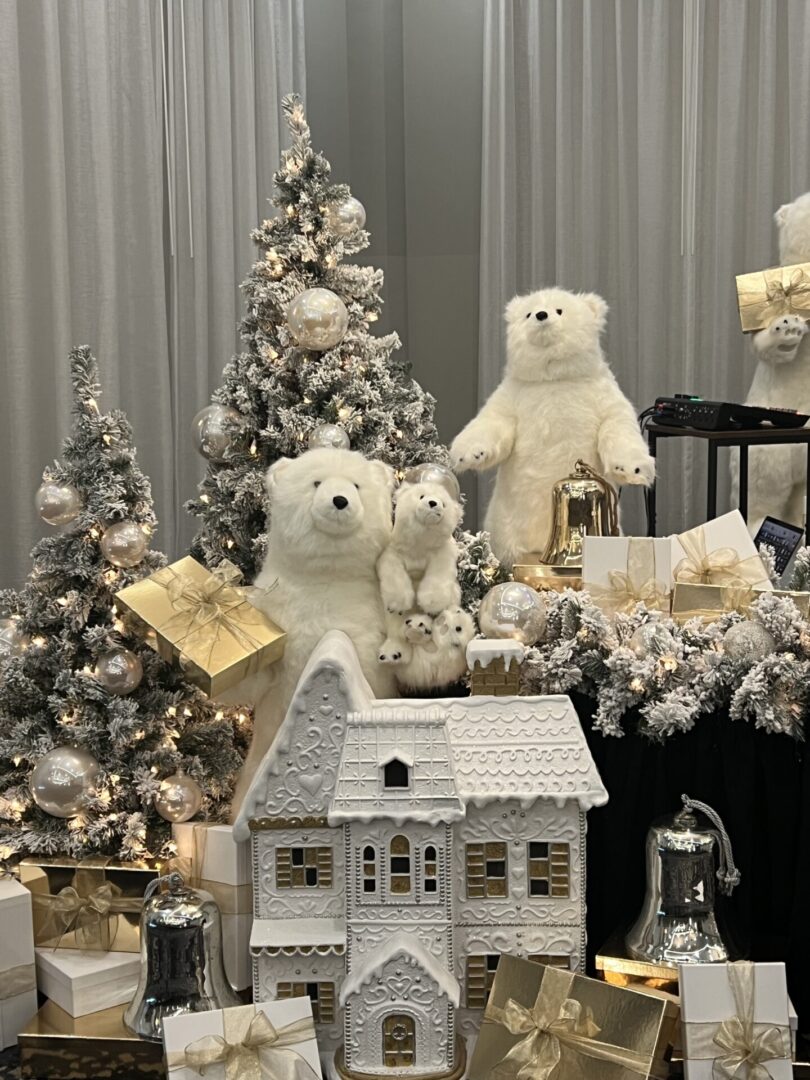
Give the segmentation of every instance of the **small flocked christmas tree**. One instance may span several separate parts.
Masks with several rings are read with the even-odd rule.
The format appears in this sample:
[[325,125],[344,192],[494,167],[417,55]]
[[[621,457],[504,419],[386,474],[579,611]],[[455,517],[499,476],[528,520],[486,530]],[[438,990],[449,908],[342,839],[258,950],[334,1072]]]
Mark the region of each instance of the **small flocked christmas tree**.
[[102,854],[137,860],[171,853],[170,823],[156,811],[155,801],[172,815],[167,779],[181,773],[189,807],[202,795],[201,812],[214,819],[227,813],[233,783],[249,737],[249,716],[214,706],[143,642],[129,637],[115,610],[114,592],[161,568],[166,559],[147,545],[156,525],[149,483],[136,464],[130,427],[122,412],[100,413],[97,365],[85,346],[70,354],[74,397],[74,428],[64,447],[63,462],[47,470],[36,500],[46,522],[67,527],[41,540],[32,551],[33,568],[22,590],[0,592],[0,611],[7,616],[0,632],[0,855],[68,853],[75,856]]
[[[266,469],[281,456],[295,457],[310,445],[344,445],[394,466],[401,480],[409,468],[425,463],[448,464],[447,450],[439,443],[434,420],[435,400],[410,378],[408,368],[395,354],[401,343],[396,334],[376,338],[368,329],[380,317],[382,271],[343,262],[368,246],[364,209],[344,184],[330,184],[330,163],[313,148],[301,101],[293,94],[283,102],[293,140],[275,176],[277,216],[264,222],[252,235],[262,254],[243,286],[248,304],[241,332],[249,350],[227,363],[222,384],[198,419],[197,441],[210,463],[198,497],[188,508],[203,521],[192,551],[211,567],[226,556],[238,565],[249,582],[255,578],[263,556],[267,524],[263,481]],[[484,536],[464,533],[460,566],[465,605],[473,608],[501,573]]]

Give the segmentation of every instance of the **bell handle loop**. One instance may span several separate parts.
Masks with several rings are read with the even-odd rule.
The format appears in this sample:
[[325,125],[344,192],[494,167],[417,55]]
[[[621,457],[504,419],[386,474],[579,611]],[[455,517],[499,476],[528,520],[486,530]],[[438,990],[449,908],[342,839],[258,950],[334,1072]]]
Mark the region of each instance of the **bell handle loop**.
[[161,887],[165,883],[170,889],[182,886],[186,883],[181,874],[176,871],[172,871],[164,875],[160,875],[148,884],[144,892],[144,901],[150,899]]
[[717,875],[721,890],[725,895],[730,896],[740,881],[741,875],[734,862],[730,838],[719,814],[704,802],[692,799],[688,795],[682,794],[682,802],[685,809],[701,811],[717,829],[720,843],[720,857]]
[[616,491],[612,484],[589,464],[582,459],[578,459],[575,464],[575,470],[597,481],[604,487],[607,500],[609,535],[614,536],[620,536],[618,517],[618,499]]

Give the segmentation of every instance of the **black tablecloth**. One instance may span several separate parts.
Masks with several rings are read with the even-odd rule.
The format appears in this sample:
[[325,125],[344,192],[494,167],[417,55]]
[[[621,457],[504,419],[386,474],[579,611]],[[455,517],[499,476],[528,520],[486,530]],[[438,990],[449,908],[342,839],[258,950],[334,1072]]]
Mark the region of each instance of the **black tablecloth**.
[[680,808],[682,792],[707,802],[722,815],[743,880],[729,900],[722,900],[719,914],[724,932],[734,942],[739,954],[754,960],[785,960],[790,993],[800,1017],[800,1031],[810,1028],[810,948],[810,911],[807,904],[810,868],[810,766],[804,745],[785,735],[772,735],[720,713],[699,719],[692,731],[671,736],[657,743],[644,736],[606,737],[592,728],[593,702],[585,697],[573,697],[594,758],[610,797],[607,805],[588,813],[587,887],[589,958],[617,929],[632,923],[640,909],[645,887],[644,846],[649,823]]

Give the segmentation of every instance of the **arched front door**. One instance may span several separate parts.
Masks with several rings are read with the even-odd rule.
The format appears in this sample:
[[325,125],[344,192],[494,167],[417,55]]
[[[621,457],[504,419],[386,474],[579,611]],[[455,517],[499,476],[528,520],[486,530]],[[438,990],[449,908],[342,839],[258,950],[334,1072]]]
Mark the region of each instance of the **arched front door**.
[[413,1018],[406,1014],[392,1014],[383,1019],[383,1036],[384,1064],[386,1068],[391,1068],[414,1065],[415,1060],[415,1026]]

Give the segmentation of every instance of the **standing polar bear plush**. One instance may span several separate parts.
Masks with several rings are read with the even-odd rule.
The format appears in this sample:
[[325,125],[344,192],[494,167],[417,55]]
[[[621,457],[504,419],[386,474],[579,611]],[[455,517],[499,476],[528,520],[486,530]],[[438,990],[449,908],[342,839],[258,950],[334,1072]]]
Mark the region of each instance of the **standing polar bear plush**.
[[641,436],[634,409],[622,393],[603,356],[600,340],[608,309],[602,297],[552,288],[513,298],[506,307],[507,354],[504,378],[477,415],[451,445],[451,460],[457,471],[499,469],[485,523],[495,555],[508,566],[528,552],[542,552],[548,540],[551,522],[551,494],[554,483],[571,473],[578,459],[584,459],[615,484],[651,484],[654,478],[654,463]]
[[[751,335],[757,365],[746,403],[760,406],[790,408],[802,413],[810,413],[810,339],[807,322],[798,315],[776,317],[769,327]],[[755,447],[749,448],[748,522],[754,536],[766,514],[800,526],[804,519],[806,451],[804,446]],[[776,211],[775,218],[779,235],[780,264],[786,266],[810,261],[810,191]],[[738,491],[739,461],[736,451],[732,459],[732,479],[734,491]]]
[[365,676],[377,697],[391,697],[396,689],[393,675],[378,662],[379,646],[386,628],[377,575],[377,560],[392,536],[391,503],[394,475],[389,466],[347,450],[320,448],[306,452],[296,459],[280,459],[268,471],[266,481],[271,511],[267,553],[255,585],[266,591],[255,598],[255,604],[288,633],[283,658],[234,689],[229,698],[254,701],[254,736],[238,785],[233,807],[236,813],[254,772],[272,743],[311,652],[328,630],[340,629],[352,640]]

